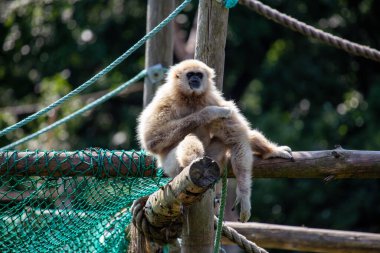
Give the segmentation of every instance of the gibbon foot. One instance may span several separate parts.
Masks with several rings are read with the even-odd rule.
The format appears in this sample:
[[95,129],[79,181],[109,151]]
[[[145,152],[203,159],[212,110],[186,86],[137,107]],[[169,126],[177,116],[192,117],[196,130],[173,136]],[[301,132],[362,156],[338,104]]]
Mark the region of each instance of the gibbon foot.
[[290,147],[286,146],[281,146],[274,148],[272,151],[267,153],[263,155],[263,159],[276,158],[292,159],[293,161],[292,151]]
[[237,189],[236,193],[237,195],[234,205],[232,210],[236,210],[235,209],[240,203],[240,212],[239,217],[240,222],[244,223],[248,221],[251,215],[251,207],[250,196],[247,196],[247,194],[244,195]]

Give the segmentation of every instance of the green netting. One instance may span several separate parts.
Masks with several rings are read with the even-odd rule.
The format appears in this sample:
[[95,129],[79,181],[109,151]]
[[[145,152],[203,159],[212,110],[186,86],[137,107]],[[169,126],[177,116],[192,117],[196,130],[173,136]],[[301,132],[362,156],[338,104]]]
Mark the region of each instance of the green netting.
[[[144,151],[114,151],[94,149],[72,152],[60,151],[28,151],[24,152],[10,151],[0,153],[0,252],[125,252],[128,244],[126,228],[130,222],[131,216],[129,208],[134,200],[143,196],[150,194],[166,183],[169,179],[163,179],[161,171],[156,170],[154,159],[145,155]],[[152,175],[143,177],[141,175]]]

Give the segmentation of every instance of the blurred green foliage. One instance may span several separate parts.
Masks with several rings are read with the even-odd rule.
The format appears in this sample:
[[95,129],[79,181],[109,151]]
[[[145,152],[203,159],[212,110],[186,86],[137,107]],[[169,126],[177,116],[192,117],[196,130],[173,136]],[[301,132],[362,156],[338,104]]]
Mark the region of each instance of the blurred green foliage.
[[[227,44],[224,92],[226,97],[235,100],[252,123],[274,141],[291,146],[295,150],[307,150],[330,149],[339,144],[348,149],[380,150],[380,123],[378,119],[380,108],[380,80],[379,63],[350,55],[293,32],[271,22],[242,6],[230,10],[229,28]],[[1,1],[0,6],[0,125],[1,129],[27,116],[33,108],[48,104],[85,81],[117,57],[145,34],[146,3],[135,0],[124,1],[120,0],[104,1],[75,0],[59,1],[36,0],[32,1]],[[331,228],[380,232],[380,183],[375,180],[349,180],[326,182],[315,180],[255,180],[253,198],[254,219],[265,222]],[[135,135],[136,118],[142,107],[142,93],[138,92],[122,98],[116,98],[90,113],[26,144],[19,148],[44,149],[82,149],[93,146],[115,149],[127,149],[138,148]],[[380,48],[380,25],[378,18],[380,2],[372,0],[352,1],[343,0],[295,1],[274,0],[265,2],[277,9],[324,30],[360,43]],[[89,93],[113,87],[135,75],[144,65],[144,52],[142,48],[85,93]],[[76,99],[23,128],[0,139],[2,146],[42,127],[84,105],[88,100]],[[190,28],[196,9],[195,2],[181,16],[184,27]]]

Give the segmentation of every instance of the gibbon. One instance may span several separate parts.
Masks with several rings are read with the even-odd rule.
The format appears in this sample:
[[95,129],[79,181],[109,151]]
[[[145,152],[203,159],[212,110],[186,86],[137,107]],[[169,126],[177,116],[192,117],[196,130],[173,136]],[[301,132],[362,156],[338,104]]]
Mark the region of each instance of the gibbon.
[[214,84],[215,71],[199,60],[185,60],[171,67],[167,75],[166,81],[157,91],[152,101],[143,111],[138,120],[138,136],[141,146],[149,152],[158,156],[159,165],[162,166],[167,175],[173,177],[198,157],[209,156],[222,166],[227,153],[230,157],[232,168],[237,180],[236,199],[235,205],[240,204],[240,221],[245,222],[249,220],[251,205],[250,201],[251,193],[251,183],[253,159],[253,153],[260,155],[264,160],[271,157],[292,158],[291,149],[286,146],[278,146],[268,140],[258,130],[252,130],[247,120],[240,112],[234,102],[225,100]]

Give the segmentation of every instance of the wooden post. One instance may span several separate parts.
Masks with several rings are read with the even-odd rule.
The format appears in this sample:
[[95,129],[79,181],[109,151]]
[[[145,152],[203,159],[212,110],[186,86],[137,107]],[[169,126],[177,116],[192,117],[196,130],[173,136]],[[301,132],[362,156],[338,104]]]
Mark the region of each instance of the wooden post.
[[[214,0],[200,0],[198,8],[198,27],[197,32],[195,58],[204,62],[211,67],[215,69],[216,73],[216,84],[221,89],[223,83],[225,48],[227,30],[228,14],[228,9],[224,8],[221,4]],[[213,252],[214,234],[214,223],[213,219],[214,213],[214,195],[212,190],[209,190],[204,196],[200,202],[193,205],[186,210],[185,219],[182,235],[182,253],[188,253],[199,252],[206,253]]]
[[[173,62],[173,23],[171,22],[161,31],[154,37],[147,41],[146,45],[145,58],[145,68],[147,68],[157,64],[161,64],[166,67],[171,66]],[[174,0],[148,0],[147,13],[147,25],[146,29],[148,33],[151,30],[157,25],[165,18],[174,10]],[[144,82],[144,90],[143,101],[144,107],[150,102],[154,94],[158,84],[153,82],[147,77]]]
[[209,66],[215,69],[216,77],[216,84],[219,89],[222,90],[223,84],[226,38],[227,34],[228,14],[228,10],[215,0],[200,0],[198,10],[198,24],[196,40],[195,58],[204,62]]
[[[146,42],[145,59],[145,67],[146,69],[157,64],[160,64],[166,67],[172,66],[173,60],[173,50],[174,46],[173,39],[173,22],[171,22],[152,38]],[[147,18],[146,31],[149,32],[174,10],[174,0],[148,0],[147,7]],[[144,81],[143,107],[146,107],[151,101],[160,82],[156,82],[148,75]],[[158,249],[150,248],[152,252]]]

